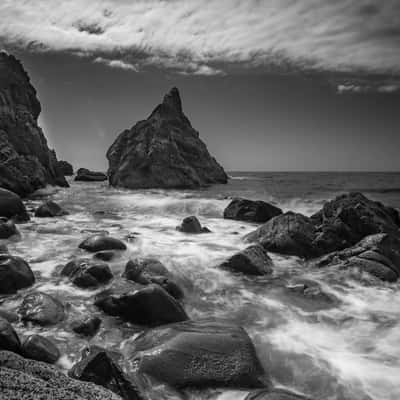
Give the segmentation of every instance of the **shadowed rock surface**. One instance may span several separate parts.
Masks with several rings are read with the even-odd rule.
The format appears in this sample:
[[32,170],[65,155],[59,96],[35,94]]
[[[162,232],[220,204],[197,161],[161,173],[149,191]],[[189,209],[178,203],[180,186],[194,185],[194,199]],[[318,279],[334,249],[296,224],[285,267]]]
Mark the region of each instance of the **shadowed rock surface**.
[[90,171],[90,170],[84,168],[80,168],[79,170],[78,168],[77,174],[74,180],[77,181],[84,181],[88,182],[95,181],[93,182],[100,181],[105,181],[108,179],[106,174],[105,174],[101,172]]
[[80,242],[79,248],[80,248],[93,253],[106,250],[126,250],[126,245],[120,240],[107,235],[97,234],[91,236],[85,240],[81,244]]
[[69,162],[63,160],[59,160],[61,161],[58,161],[58,166],[64,176],[71,176],[74,174],[73,167]]
[[18,222],[25,222],[30,219],[29,215],[21,199],[17,194],[10,191],[6,189],[0,188],[0,217],[11,218],[15,219]]
[[8,220],[4,217],[0,217],[0,239],[6,239],[10,237],[19,233],[13,221],[12,220]]
[[15,293],[19,290],[31,286],[35,282],[35,278],[33,273],[29,265],[26,261],[19,257],[3,253],[2,255],[0,252],[0,294],[11,294]]
[[147,120],[139,121],[134,127],[121,133],[107,152],[107,157],[109,161],[109,181],[111,185],[134,189],[139,188],[194,188],[216,183],[227,183],[227,176],[223,169],[209,153],[204,143],[200,140],[199,135],[183,112],[181,100],[178,89],[174,87],[164,98],[162,103],[156,107]]
[[83,336],[90,337],[95,335],[99,329],[102,322],[100,318],[96,317],[89,317],[87,318],[83,318],[72,322],[71,325],[72,330],[76,333]]
[[40,335],[31,335],[25,339],[22,345],[22,353],[25,357],[39,361],[41,361],[52,364],[58,360],[60,356],[60,352],[55,344],[50,340]]
[[29,78],[22,65],[16,58],[0,51],[0,187],[8,189],[20,195],[25,196],[49,184],[63,186],[68,186],[63,174],[59,168],[55,152],[49,149],[44,135],[38,124],[38,118],[41,111],[41,106]]
[[12,326],[9,321],[1,317],[0,318],[0,350],[4,350],[11,351],[17,353],[21,353],[21,344],[19,338],[17,334]]
[[178,230],[184,233],[190,233],[194,234],[205,233],[210,233],[211,231],[206,227],[202,227],[200,223],[200,222],[196,216],[190,216],[185,218],[184,218],[180,226],[177,227],[177,231]]
[[64,216],[69,214],[69,213],[56,203],[52,201],[47,201],[40,206],[39,206],[35,212],[35,217],[51,217]]

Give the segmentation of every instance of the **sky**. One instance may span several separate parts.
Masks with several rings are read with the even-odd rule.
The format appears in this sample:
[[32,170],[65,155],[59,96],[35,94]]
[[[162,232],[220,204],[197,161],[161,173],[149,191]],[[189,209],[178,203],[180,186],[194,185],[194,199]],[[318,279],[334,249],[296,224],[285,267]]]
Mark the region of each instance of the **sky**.
[[394,0],[75,0],[45,0],[1,0],[0,5],[0,48],[21,59],[37,91],[42,107],[40,123],[51,146],[55,148],[60,159],[67,159],[75,166],[103,170],[107,168],[105,153],[120,132],[147,117],[171,87],[179,87],[184,110],[210,151],[227,170],[300,171],[359,170],[400,171],[400,1]]

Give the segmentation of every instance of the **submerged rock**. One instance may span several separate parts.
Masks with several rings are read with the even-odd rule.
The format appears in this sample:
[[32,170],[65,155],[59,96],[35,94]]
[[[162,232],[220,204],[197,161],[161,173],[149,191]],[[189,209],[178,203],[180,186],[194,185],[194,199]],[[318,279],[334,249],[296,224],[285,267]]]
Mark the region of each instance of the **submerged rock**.
[[126,375],[108,351],[98,346],[91,346],[82,352],[81,360],[73,366],[69,372],[69,376],[78,380],[92,382],[114,392],[124,400],[139,400],[143,399],[136,384],[130,379]]
[[6,239],[14,235],[15,235],[19,234],[18,230],[12,220],[8,220],[4,217],[0,217],[0,239]]
[[50,340],[40,335],[29,335],[24,341],[22,345],[22,353],[25,357],[39,361],[42,361],[51,364],[55,363],[60,357],[60,352],[56,345]]
[[35,282],[35,278],[31,269],[28,263],[20,257],[14,256],[7,254],[0,254],[0,294],[14,294],[19,290],[31,286]]
[[105,181],[108,179],[107,175],[101,172],[90,171],[90,170],[84,168],[80,168],[77,172],[77,174],[75,178],[75,181],[88,181],[86,182],[95,181]]
[[130,361],[138,374],[151,377],[158,381],[165,383],[175,388],[195,387],[202,388],[214,387],[251,388],[257,388],[269,385],[269,380],[258,359],[251,340],[243,328],[215,322],[200,322],[188,321],[170,325],[145,332],[132,341]]
[[0,217],[12,218],[19,222],[25,222],[30,219],[24,204],[21,199],[17,194],[3,188],[0,188]]
[[230,219],[237,220],[260,223],[264,223],[268,221],[272,218],[281,214],[282,214],[282,210],[275,206],[263,201],[256,201],[240,198],[234,198],[231,202],[225,209],[223,215],[225,219]]
[[126,246],[121,240],[111,237],[107,235],[99,234],[91,236],[85,240],[81,243],[80,242],[79,248],[80,248],[93,253],[106,250],[126,250]]
[[49,149],[44,135],[38,124],[38,118],[41,111],[41,106],[28,76],[21,63],[14,57],[4,52],[0,52],[0,187],[8,189],[22,196],[30,194],[36,190],[44,187],[48,184],[62,186],[68,186],[63,174],[59,168],[55,152]]
[[59,170],[62,172],[64,176],[71,176],[74,174],[73,167],[69,162],[63,160],[59,160],[57,165],[58,165]]
[[111,185],[134,189],[141,188],[194,188],[210,184],[227,182],[227,176],[223,169],[209,153],[204,143],[200,140],[198,132],[194,129],[182,110],[182,105],[178,89],[174,88],[164,97],[163,102],[155,108],[147,120],[139,121],[134,127],[121,133],[107,152],[107,157],[109,161],[109,180]]
[[202,227],[197,217],[193,216],[189,216],[189,217],[184,218],[181,224],[177,229],[182,232],[187,233],[196,234],[203,233],[207,233],[212,232],[206,227]]
[[17,353],[21,353],[21,344],[18,336],[11,324],[4,318],[0,317],[0,351],[6,350]]
[[18,311],[23,321],[32,322],[41,326],[53,325],[63,320],[65,316],[64,306],[60,301],[45,293],[41,292],[33,292],[25,296]]
[[89,317],[89,318],[78,320],[76,320],[71,323],[71,327],[74,332],[80,335],[88,337],[91,337],[95,335],[99,329],[102,322],[100,318],[96,317]]
[[69,213],[56,203],[52,201],[47,201],[44,203],[36,209],[35,213],[35,217],[55,217],[68,215]]

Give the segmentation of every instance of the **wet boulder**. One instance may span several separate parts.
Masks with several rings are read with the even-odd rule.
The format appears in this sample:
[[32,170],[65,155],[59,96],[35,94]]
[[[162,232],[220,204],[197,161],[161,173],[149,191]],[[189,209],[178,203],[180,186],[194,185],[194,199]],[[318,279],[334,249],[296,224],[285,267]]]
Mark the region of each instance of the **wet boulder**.
[[0,294],[14,294],[19,290],[31,286],[35,282],[35,278],[31,269],[29,265],[26,261],[19,257],[10,255],[5,253],[0,253]]
[[15,193],[0,187],[0,217],[12,218],[19,222],[25,222],[30,219],[24,204],[19,196]]
[[63,160],[59,160],[61,161],[58,161],[57,166],[64,176],[71,176],[74,174],[73,167],[69,162]]
[[95,253],[100,251],[109,250],[126,250],[126,245],[120,240],[104,234],[96,234],[91,236],[79,244],[79,248],[83,249],[87,251]]
[[260,389],[262,390],[257,390],[250,393],[248,395],[244,400],[312,400],[312,399],[303,395],[281,389]]
[[114,316],[118,316],[124,320],[140,325],[154,326],[187,320],[188,316],[182,306],[175,298],[170,295],[159,285],[152,284],[140,289],[131,291],[118,295],[107,294],[98,296],[94,304],[107,314]]
[[104,261],[109,261],[113,260],[116,256],[117,255],[115,251],[109,250],[103,250],[105,251],[100,251],[95,253],[93,256],[93,258]]
[[6,350],[11,351],[17,353],[21,353],[21,344],[18,336],[11,324],[5,319],[0,317],[0,351]]
[[4,217],[0,217],[0,239],[7,239],[12,236],[15,235],[19,234],[18,229],[17,229],[15,224],[12,220],[8,220]]
[[74,365],[69,372],[69,376],[75,379],[94,383],[112,391],[125,400],[139,400],[143,399],[137,386],[122,370],[113,356],[113,354],[98,346],[91,346],[82,352],[81,360]]
[[25,296],[18,311],[23,321],[32,323],[43,326],[54,325],[63,320],[65,316],[65,312],[63,304],[57,299],[43,292],[33,292]]
[[225,219],[229,219],[245,221],[250,222],[260,223],[264,223],[268,221],[272,218],[281,214],[282,214],[282,210],[279,208],[269,203],[262,201],[256,201],[240,198],[234,198],[231,202],[225,209],[223,215]]
[[202,322],[188,321],[170,325],[145,332],[126,345],[130,348],[127,352],[129,360],[134,367],[134,371],[140,375],[149,376],[157,381],[165,383],[175,388],[195,387],[199,388],[220,387],[245,388],[260,388],[269,385],[269,380],[258,359],[252,341],[242,327],[207,321]]
[[352,247],[339,251],[331,253],[311,262],[312,266],[320,268],[331,267],[336,267],[343,270],[352,268],[371,274],[384,281],[395,282],[400,276],[400,238],[394,235],[383,233],[368,236]]
[[47,201],[44,203],[36,209],[35,213],[35,217],[41,217],[39,218],[48,217],[56,217],[68,215],[69,213],[56,203],[52,201]]
[[80,168],[79,170],[78,168],[77,174],[75,178],[75,181],[83,181],[90,182],[101,181],[105,181],[108,179],[107,175],[101,172],[90,171],[90,170],[84,168]]
[[108,265],[103,262],[86,259],[79,259],[68,262],[61,271],[61,275],[66,276],[77,286],[83,288],[96,288],[109,282],[114,277]]
[[180,226],[177,227],[177,231],[178,230],[184,233],[198,234],[201,233],[207,233],[212,232],[206,227],[202,227],[197,217],[193,216],[189,216],[189,217],[184,218]]
[[252,245],[241,251],[235,254],[225,261],[220,265],[221,268],[228,269],[234,272],[239,272],[248,275],[267,275],[272,273],[273,269],[273,263],[266,250],[260,245]]
[[88,317],[90,318],[85,318],[76,320],[71,323],[71,327],[74,332],[82,336],[89,337],[91,337],[95,335],[99,329],[102,321],[99,317]]
[[51,364],[55,363],[60,357],[60,352],[56,345],[50,340],[40,335],[29,335],[24,341],[22,345],[22,353],[25,357],[39,361],[45,362]]

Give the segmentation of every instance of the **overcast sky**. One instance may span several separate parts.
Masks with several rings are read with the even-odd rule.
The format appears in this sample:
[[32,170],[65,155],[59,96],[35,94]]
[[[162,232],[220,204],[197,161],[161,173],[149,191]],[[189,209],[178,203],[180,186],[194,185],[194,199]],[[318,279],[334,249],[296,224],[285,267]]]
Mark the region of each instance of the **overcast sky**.
[[119,132],[147,116],[172,86],[180,88],[185,112],[211,152],[227,170],[400,170],[400,1],[396,0],[148,0],[58,0],[38,0],[34,1],[2,0],[0,4],[0,48],[15,54],[22,60],[32,79],[43,108],[40,121],[50,142],[61,158],[69,160],[77,167],[106,169],[105,153]]

